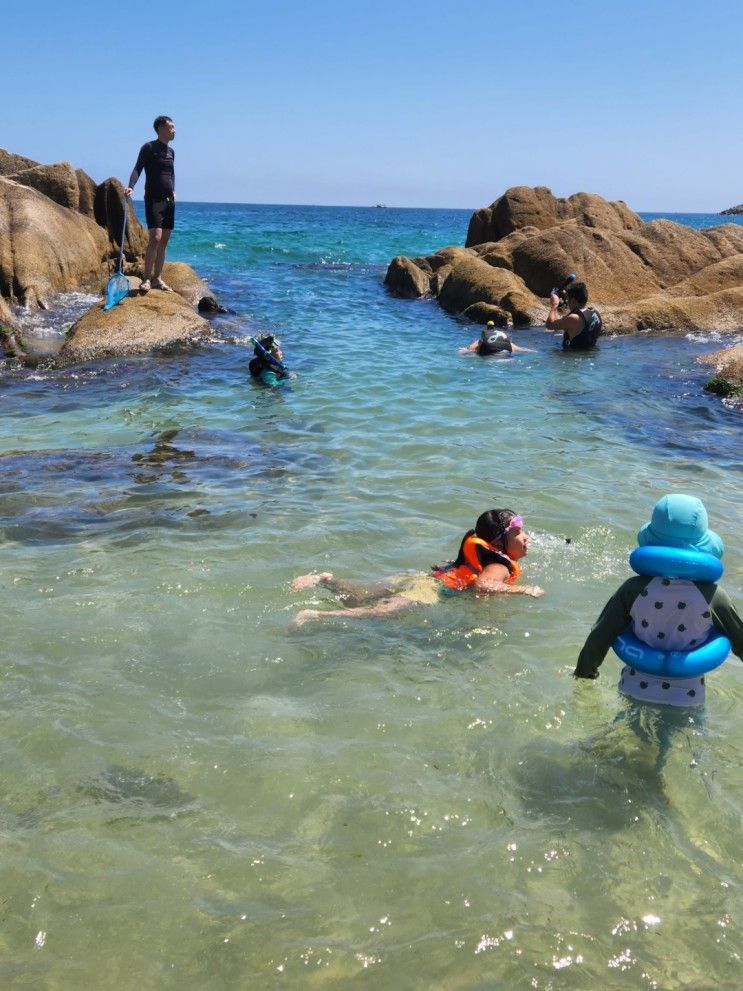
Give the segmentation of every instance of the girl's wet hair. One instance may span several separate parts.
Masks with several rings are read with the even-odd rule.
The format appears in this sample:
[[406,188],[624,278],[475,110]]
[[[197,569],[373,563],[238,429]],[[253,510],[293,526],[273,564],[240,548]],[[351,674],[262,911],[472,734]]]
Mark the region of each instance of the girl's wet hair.
[[518,515],[510,509],[492,509],[481,514],[476,523],[474,532],[476,536],[493,544],[501,543],[505,548],[505,538],[509,523]]
[[481,514],[477,521],[475,528],[467,531],[461,542],[457,557],[454,562],[455,566],[464,563],[464,544],[468,537],[476,536],[496,546],[500,546],[505,554],[506,546],[506,535],[509,524],[517,515],[514,511],[507,509],[493,509]]

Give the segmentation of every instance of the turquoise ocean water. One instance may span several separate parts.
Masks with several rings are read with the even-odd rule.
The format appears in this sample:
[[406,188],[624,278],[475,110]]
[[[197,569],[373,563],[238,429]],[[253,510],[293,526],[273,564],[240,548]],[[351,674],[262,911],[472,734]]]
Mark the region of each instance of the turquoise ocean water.
[[[715,334],[605,339],[595,354],[562,355],[553,336],[536,329],[517,333],[536,352],[498,363],[456,353],[478,330],[443,313],[434,302],[395,300],[381,284],[389,259],[463,243],[469,213],[457,211],[182,204],[170,255],[193,263],[232,312],[215,322],[214,342],[193,353],[118,361],[66,371],[3,369],[0,495],[5,626],[2,683],[0,987],[42,989],[447,989],[739,988],[743,948],[743,870],[740,853],[743,668],[733,659],[710,677],[705,712],[636,711],[616,695],[619,661],[608,656],[597,683],[575,683],[570,675],[583,638],[609,594],[628,576],[627,555],[656,498],[670,490],[698,493],[727,544],[725,587],[743,606],[741,515],[741,412],[701,391],[708,374],[695,359],[721,345]],[[482,509],[507,505],[524,515],[533,538],[524,578],[545,588],[545,597],[455,598],[387,620],[330,621],[288,631],[295,610],[333,602],[323,591],[289,592],[290,578],[312,568],[372,581],[446,560]],[[248,380],[248,333],[276,331],[298,379],[286,389],[266,392]],[[51,343],[90,299],[72,295],[56,313],[33,317]],[[722,218],[688,215],[672,218],[703,227]]]

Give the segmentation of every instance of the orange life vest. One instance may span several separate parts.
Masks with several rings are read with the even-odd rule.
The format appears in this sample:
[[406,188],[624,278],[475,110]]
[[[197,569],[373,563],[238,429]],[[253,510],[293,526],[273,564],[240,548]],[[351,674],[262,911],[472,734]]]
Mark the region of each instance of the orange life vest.
[[507,585],[515,582],[519,576],[521,570],[517,562],[513,561],[496,547],[479,537],[472,535],[464,539],[462,550],[463,564],[431,569],[434,576],[449,588],[460,590],[465,589],[472,585],[484,569],[479,560],[476,547],[481,546],[499,555],[503,560],[504,565],[508,567],[510,574],[504,581]]

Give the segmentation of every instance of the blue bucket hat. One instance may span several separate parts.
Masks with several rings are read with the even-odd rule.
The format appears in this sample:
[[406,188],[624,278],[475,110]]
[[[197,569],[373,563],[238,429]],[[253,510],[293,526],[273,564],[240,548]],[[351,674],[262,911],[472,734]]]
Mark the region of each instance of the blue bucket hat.
[[704,505],[698,498],[682,494],[669,494],[660,499],[653,508],[651,520],[639,530],[637,537],[639,546],[662,546],[696,550],[711,554],[720,559],[724,552],[724,543],[716,533],[708,528],[708,517]]

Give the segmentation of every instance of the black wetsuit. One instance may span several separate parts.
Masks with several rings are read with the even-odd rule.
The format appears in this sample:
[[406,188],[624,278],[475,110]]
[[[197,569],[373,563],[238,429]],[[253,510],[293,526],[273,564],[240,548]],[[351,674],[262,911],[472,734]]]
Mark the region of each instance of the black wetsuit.
[[[584,350],[589,349],[595,346],[598,338],[602,332],[602,320],[599,312],[592,307],[587,307],[576,312],[583,318],[584,327],[572,340],[566,331],[563,337],[563,349]],[[587,311],[591,313],[590,320],[586,315]]]
[[140,150],[138,158],[129,180],[129,187],[133,189],[144,168],[145,176],[145,206],[148,229],[159,228],[172,230],[174,226],[175,207],[174,162],[174,151],[170,146],[157,139],[145,143]]

